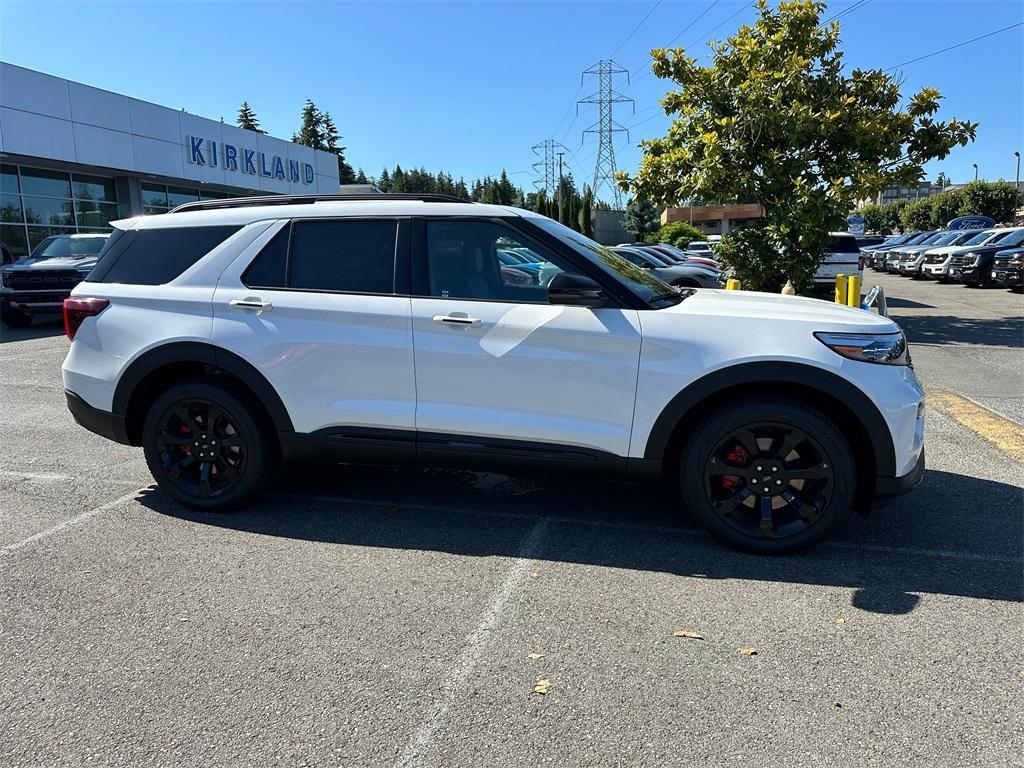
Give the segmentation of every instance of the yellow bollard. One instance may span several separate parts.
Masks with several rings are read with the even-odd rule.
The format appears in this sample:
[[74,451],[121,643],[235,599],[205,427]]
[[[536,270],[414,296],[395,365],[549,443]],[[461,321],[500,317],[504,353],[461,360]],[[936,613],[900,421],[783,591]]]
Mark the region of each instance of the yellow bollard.
[[741,281],[737,279],[731,278],[726,281],[726,290],[741,290]]
[[845,305],[847,304],[848,284],[848,277],[843,274],[838,274],[836,277],[835,292],[834,299],[835,303]]
[[861,299],[861,277],[858,275],[851,275],[848,279],[848,283],[847,306],[852,307],[859,308]]

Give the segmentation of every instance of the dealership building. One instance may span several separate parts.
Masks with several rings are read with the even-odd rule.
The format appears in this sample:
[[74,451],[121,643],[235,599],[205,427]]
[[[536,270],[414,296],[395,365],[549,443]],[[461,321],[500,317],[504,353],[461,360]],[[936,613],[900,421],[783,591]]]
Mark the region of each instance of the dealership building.
[[19,257],[49,235],[65,233],[108,231],[110,221],[145,213],[163,213],[184,202],[256,194],[338,193],[339,189],[338,163],[335,155],[219,122],[0,61],[0,239]]

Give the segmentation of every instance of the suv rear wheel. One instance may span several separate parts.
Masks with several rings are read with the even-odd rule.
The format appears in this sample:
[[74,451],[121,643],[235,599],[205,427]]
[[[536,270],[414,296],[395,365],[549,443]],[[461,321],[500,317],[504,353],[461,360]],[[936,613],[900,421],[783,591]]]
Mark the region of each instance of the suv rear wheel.
[[172,387],[157,397],[147,413],[143,428],[143,447],[149,469],[162,489],[179,502],[187,506],[212,511],[230,508],[251,499],[264,488],[274,474],[278,461],[273,431],[258,405],[248,393],[225,382],[202,379],[188,382]]
[[849,514],[856,486],[856,466],[850,447],[836,426],[823,413],[795,399],[773,397],[764,399],[744,399],[727,404],[704,419],[693,431],[680,459],[681,482],[688,509],[712,534],[738,548],[759,553],[783,553],[796,551],[817,543],[839,527]]

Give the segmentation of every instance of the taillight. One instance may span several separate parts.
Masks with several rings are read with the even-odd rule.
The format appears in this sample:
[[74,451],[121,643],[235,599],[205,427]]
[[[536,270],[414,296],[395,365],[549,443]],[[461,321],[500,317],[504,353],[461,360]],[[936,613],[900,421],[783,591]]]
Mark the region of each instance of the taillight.
[[79,328],[86,318],[100,314],[109,304],[108,299],[77,297],[70,297],[63,300],[63,315],[66,334],[69,340],[73,340]]

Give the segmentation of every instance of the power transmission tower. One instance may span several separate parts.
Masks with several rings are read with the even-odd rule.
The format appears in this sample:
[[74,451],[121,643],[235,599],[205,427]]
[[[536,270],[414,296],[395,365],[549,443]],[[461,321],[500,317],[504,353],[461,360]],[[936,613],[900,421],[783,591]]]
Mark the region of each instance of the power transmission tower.
[[561,151],[557,153],[558,157],[558,185],[557,189],[558,201],[558,207],[559,223],[564,222],[563,209],[563,158],[565,153]]
[[616,168],[613,142],[614,134],[620,132],[626,132],[628,141],[628,131],[613,120],[613,104],[618,103],[629,102],[635,111],[634,100],[614,90],[613,79],[615,74],[624,74],[629,84],[629,71],[610,59],[603,59],[584,71],[581,76],[581,84],[585,75],[598,75],[598,92],[577,101],[577,115],[579,111],[579,105],[594,103],[598,105],[598,121],[583,133],[597,133],[599,144],[594,175],[593,192],[596,199],[602,185],[607,185],[612,192],[613,204],[616,209],[622,209],[622,195],[613,178]]
[[557,162],[555,158],[558,148],[565,149],[561,143],[553,139],[548,139],[532,146],[533,152],[541,158],[531,166],[541,176],[533,181],[537,189],[543,188],[549,197],[553,197],[556,191],[557,177]]

